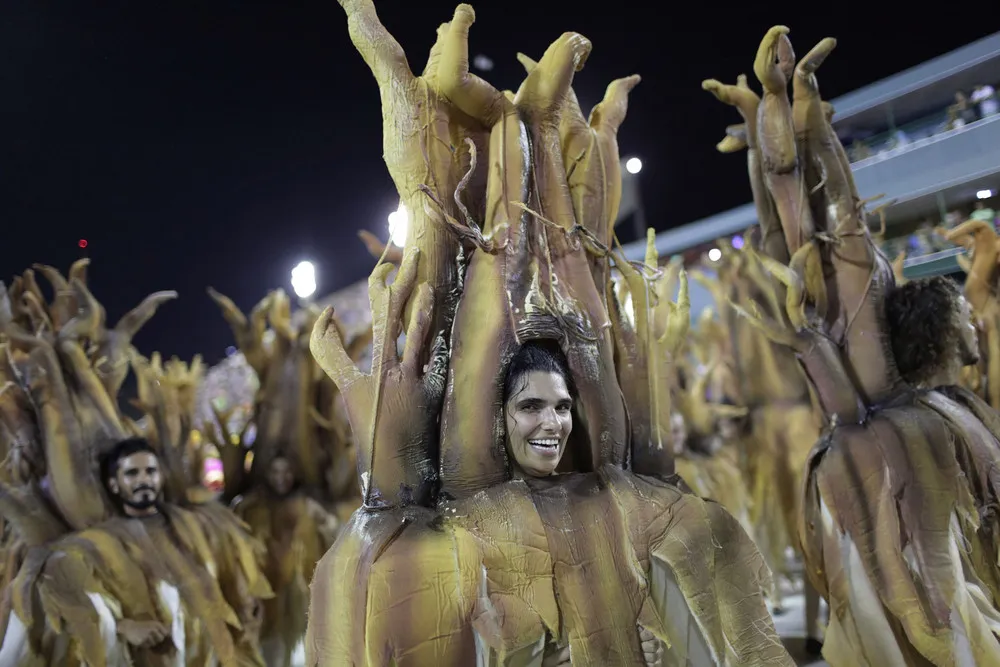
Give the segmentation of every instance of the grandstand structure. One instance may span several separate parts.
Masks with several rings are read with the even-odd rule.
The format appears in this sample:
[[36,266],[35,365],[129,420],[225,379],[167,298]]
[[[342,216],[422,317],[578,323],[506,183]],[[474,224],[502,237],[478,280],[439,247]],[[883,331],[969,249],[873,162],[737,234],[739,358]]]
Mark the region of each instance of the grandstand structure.
[[[832,100],[835,111],[833,126],[851,156],[854,178],[862,199],[884,194],[884,201],[896,201],[886,212],[887,238],[908,234],[921,224],[941,224],[952,210],[970,209],[980,199],[994,209],[1000,209],[1000,114],[983,115],[965,123],[954,122],[956,91],[969,92],[985,84],[1000,89],[1000,31],[934,59]],[[711,249],[717,243],[728,242],[757,223],[754,205],[750,203],[656,235],[656,246],[664,262],[674,255]],[[906,248],[905,276],[915,277],[959,272],[956,256],[964,250],[953,248],[927,254],[913,252],[917,248]],[[692,318],[712,303],[709,294],[692,283]],[[624,246],[628,259],[641,260],[646,252],[644,239]],[[625,208],[622,215],[629,215],[636,202]],[[869,220],[877,230],[878,219]]]

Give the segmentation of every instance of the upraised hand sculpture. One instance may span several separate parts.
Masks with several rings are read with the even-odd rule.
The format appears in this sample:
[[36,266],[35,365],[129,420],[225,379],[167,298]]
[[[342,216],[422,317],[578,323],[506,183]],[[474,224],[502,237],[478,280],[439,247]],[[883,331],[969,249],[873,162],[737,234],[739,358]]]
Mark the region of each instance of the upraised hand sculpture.
[[489,130],[459,110],[440,92],[441,40],[447,29],[447,24],[442,25],[423,72],[417,75],[412,72],[402,48],[379,20],[372,0],[339,0],[347,16],[351,40],[375,76],[382,98],[383,132],[383,157],[409,215],[407,251],[421,249],[421,257],[417,271],[418,280],[435,290],[433,301],[435,309],[431,322],[432,336],[450,326],[449,319],[454,310],[453,294],[458,278],[457,254],[458,243],[442,222],[445,218],[460,219],[462,207],[473,211],[481,207],[485,193],[485,175],[480,171],[465,179],[470,170],[472,155],[469,142],[483,155]]
[[200,356],[196,356],[189,365],[175,357],[164,363],[157,352],[147,359],[133,349],[131,364],[137,379],[138,397],[135,403],[147,416],[145,428],[133,427],[137,432],[153,444],[160,454],[165,470],[167,495],[176,502],[205,501],[212,495],[203,483],[206,453],[202,442],[194,437],[197,390],[203,378],[205,369]]
[[[339,525],[338,516],[348,517],[363,500],[358,485],[359,452],[370,461],[370,435],[360,431],[352,437],[337,402],[343,399],[358,424],[374,396],[361,397],[354,383],[342,396],[332,380],[351,370],[359,375],[354,362],[376,337],[376,365],[381,364],[385,352],[398,337],[382,328],[363,332],[335,348],[340,356],[314,358],[309,349],[309,335],[321,331],[332,341],[347,340],[347,334],[332,313],[322,314],[312,307],[293,314],[289,298],[279,290],[269,294],[245,317],[229,299],[210,289],[210,295],[219,304],[243,353],[256,371],[260,385],[252,412],[240,433],[229,427],[230,414],[213,406],[217,423],[204,425],[219,450],[225,473],[225,497],[266,547],[266,574],[276,596],[264,602],[260,644],[267,665],[290,666],[293,652],[305,632],[307,584],[318,559],[333,542]],[[370,475],[361,476],[366,501],[378,504],[369,485]],[[388,277],[393,265],[383,263],[378,271],[382,282]],[[413,275],[419,252],[404,262]],[[427,323],[430,312],[420,310],[413,321]],[[251,424],[255,432],[252,444],[246,441]],[[403,312],[397,308],[391,321],[399,322]]]
[[[613,224],[617,217],[622,192],[621,169],[617,139],[618,130],[624,120],[628,106],[628,95],[641,80],[637,74],[612,81],[607,88],[603,100],[592,109],[588,117],[583,113],[572,87],[566,94],[560,114],[559,135],[566,178],[576,220],[603,248],[611,248],[613,239]],[[608,283],[607,264],[595,255],[592,259],[592,268],[596,285]],[[518,59],[530,75],[538,63],[524,54],[518,53]]]
[[[434,452],[428,448],[436,442],[436,418],[444,393],[447,352],[441,338],[429,369],[418,366],[422,350],[426,345],[432,323],[433,290],[425,284],[415,287],[419,255],[417,251],[405,257],[400,271],[391,285],[387,281],[392,265],[381,264],[369,280],[374,329],[372,370],[367,374],[360,372],[346,350],[333,320],[333,310],[329,307],[314,327],[310,345],[317,362],[336,384],[344,395],[356,440],[364,506],[373,509],[432,504],[437,478]],[[406,334],[406,348],[401,359],[397,352],[397,343],[401,330],[403,310],[414,292],[415,315]]]
[[[629,407],[632,449],[630,453],[631,467],[634,472],[668,478],[673,474],[673,445],[670,436],[674,366],[690,325],[687,275],[681,270],[679,274],[679,290],[676,303],[670,300],[665,284],[670,281],[669,272],[659,272],[653,233],[647,236],[647,251],[645,263],[635,267],[619,256],[617,263],[626,290],[618,296],[611,294],[608,299],[612,307],[612,328],[617,359],[618,380]],[[633,318],[629,316],[622,304],[630,302]],[[643,272],[651,272],[648,278]]]

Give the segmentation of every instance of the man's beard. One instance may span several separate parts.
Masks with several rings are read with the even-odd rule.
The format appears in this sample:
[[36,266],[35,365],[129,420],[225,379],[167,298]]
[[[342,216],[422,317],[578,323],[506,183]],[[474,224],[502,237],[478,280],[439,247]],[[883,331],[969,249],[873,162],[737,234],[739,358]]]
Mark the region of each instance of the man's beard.
[[[135,491],[133,495],[133,499],[128,499],[122,498],[122,503],[134,509],[141,510],[145,510],[155,506],[157,503],[157,494],[154,489],[148,488],[143,488]],[[142,499],[134,499],[141,494],[145,495],[148,491],[149,495]]]

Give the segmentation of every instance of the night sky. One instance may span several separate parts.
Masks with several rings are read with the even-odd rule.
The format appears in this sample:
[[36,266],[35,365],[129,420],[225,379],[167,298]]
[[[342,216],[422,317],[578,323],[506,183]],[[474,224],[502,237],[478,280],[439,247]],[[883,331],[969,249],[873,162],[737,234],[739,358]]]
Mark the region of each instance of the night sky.
[[[381,117],[376,83],[349,40],[345,16],[335,0],[63,1],[7,0],[0,11],[3,140],[0,158],[0,276],[4,279],[38,261],[65,268],[80,255],[78,239],[88,239],[92,287],[113,321],[153,290],[177,289],[181,299],[162,308],[135,341],[141,351],[220,360],[232,337],[204,288],[212,284],[247,310],[272,287],[288,287],[289,270],[302,258],[318,264],[321,295],[365,277],[374,263],[354,234],[361,227],[386,237],[386,218],[399,202],[381,159]],[[620,134],[622,155],[640,155],[648,222],[664,230],[750,201],[743,159],[715,154],[713,146],[738,116],[699,89],[707,76],[730,81],[751,67],[757,43],[771,23],[786,23],[800,56],[825,35],[839,38],[839,48],[819,72],[824,97],[832,98],[989,34],[995,27],[956,7],[877,14],[819,4],[746,3],[733,10],[717,3],[612,3],[592,6],[566,0],[510,0],[479,3],[469,51],[490,56],[496,68],[485,76],[498,86],[515,89],[523,74],[514,56],[519,49],[537,58],[563,30],[577,30],[593,40],[595,50],[574,84],[586,111],[614,78],[637,72],[643,76]],[[454,4],[433,0],[375,0],[382,20],[405,48],[413,70],[421,70],[439,23],[450,19]],[[599,6],[623,8],[610,14]]]

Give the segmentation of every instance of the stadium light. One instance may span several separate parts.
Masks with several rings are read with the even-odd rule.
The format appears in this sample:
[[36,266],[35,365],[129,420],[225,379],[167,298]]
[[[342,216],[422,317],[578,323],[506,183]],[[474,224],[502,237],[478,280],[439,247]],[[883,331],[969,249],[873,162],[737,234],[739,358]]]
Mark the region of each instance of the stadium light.
[[977,199],[983,200],[992,197],[992,190],[987,189],[977,191]]
[[409,214],[402,201],[397,210],[389,214],[388,219],[389,232],[391,242],[398,247],[404,248],[407,236],[409,218]]
[[710,261],[715,262],[719,261],[722,256],[722,251],[718,248],[712,248],[708,253],[708,257]]
[[632,157],[627,160],[625,164],[626,169],[628,173],[633,174],[638,174],[641,170],[643,165],[641,160],[636,157]]
[[311,261],[302,261],[291,271],[291,283],[293,290],[298,297],[304,299],[308,298],[314,294],[317,289],[315,268]]

